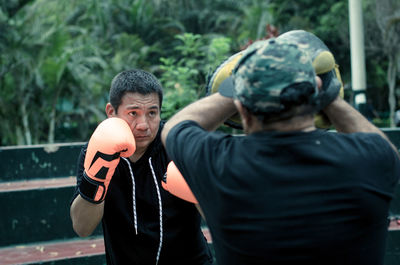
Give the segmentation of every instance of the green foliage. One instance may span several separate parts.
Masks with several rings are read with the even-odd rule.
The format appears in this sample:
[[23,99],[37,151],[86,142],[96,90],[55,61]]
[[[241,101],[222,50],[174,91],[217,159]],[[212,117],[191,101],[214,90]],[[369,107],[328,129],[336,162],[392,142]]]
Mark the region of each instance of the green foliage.
[[[108,90],[112,79],[117,73],[130,68],[140,68],[150,71],[159,77],[165,91],[165,99],[163,104],[162,117],[166,120],[178,110],[204,95],[208,78],[217,66],[251,40],[262,38],[266,35],[266,24],[276,25],[280,33],[301,28],[317,34],[332,50],[339,65],[344,83],[350,83],[350,61],[347,0],[329,0],[325,1],[305,0],[294,1],[286,0],[176,0],[172,1],[156,0],[94,0],[78,1],[16,0],[10,1],[0,0],[0,111],[0,145],[35,144],[56,141],[86,141],[99,121],[105,118],[104,108],[108,98]],[[366,46],[368,86],[368,97],[373,99],[378,111],[387,110],[387,59],[381,51],[382,44],[376,21],[376,0],[364,0],[363,4],[366,36],[368,43],[377,44]]]
[[217,37],[212,39],[210,44],[208,48],[207,56],[207,60],[210,64],[210,69],[216,69],[220,63],[224,61],[230,56],[231,48],[231,44],[232,42],[230,38],[224,37]]
[[243,16],[242,20],[243,22],[240,27],[238,39],[238,42],[244,45],[250,40],[255,40],[263,38],[266,34],[266,26],[269,24],[275,24],[273,12],[274,12],[273,5],[268,1],[257,0],[250,3],[243,9]]
[[230,52],[230,47],[231,39],[224,37],[214,37],[210,39],[198,34],[186,33],[180,34],[175,37],[179,41],[174,50],[178,52],[166,58],[160,58],[161,63],[160,67],[161,73],[160,80],[164,88],[164,101],[162,111],[162,119],[168,119],[179,110],[205,94],[206,78],[209,72],[217,67],[221,62],[225,60]]
[[164,101],[162,113],[162,118],[167,119],[172,116],[175,112],[193,101],[197,98],[198,82],[200,72],[196,66],[200,63],[201,59],[204,55],[201,51],[201,37],[202,36],[188,33],[183,33],[185,34],[175,36],[179,40],[182,42],[174,48],[178,53],[176,58],[168,57],[170,58],[160,58],[161,63],[160,68],[163,72],[160,78],[161,83],[163,84],[165,97],[164,96]]
[[380,128],[389,128],[390,126],[390,120],[389,118],[385,118],[381,119],[376,118],[372,120],[372,123],[376,126]]

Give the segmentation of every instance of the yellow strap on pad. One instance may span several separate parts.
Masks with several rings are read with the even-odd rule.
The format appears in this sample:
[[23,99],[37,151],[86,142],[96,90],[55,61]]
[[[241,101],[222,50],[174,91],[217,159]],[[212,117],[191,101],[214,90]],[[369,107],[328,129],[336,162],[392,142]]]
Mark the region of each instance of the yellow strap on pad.
[[331,52],[327,51],[323,51],[317,55],[313,61],[312,64],[314,68],[317,75],[321,74],[326,73],[334,69],[336,64],[335,65],[335,60],[333,55]]

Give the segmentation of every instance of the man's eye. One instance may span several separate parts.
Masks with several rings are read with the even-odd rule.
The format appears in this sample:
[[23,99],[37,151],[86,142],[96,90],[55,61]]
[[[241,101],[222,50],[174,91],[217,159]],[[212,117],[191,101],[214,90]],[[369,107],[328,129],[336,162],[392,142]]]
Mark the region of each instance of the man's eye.
[[149,116],[152,117],[156,116],[157,114],[158,113],[154,111],[150,111],[152,112],[149,112]]
[[129,115],[135,117],[137,116],[137,113],[135,112],[130,112]]

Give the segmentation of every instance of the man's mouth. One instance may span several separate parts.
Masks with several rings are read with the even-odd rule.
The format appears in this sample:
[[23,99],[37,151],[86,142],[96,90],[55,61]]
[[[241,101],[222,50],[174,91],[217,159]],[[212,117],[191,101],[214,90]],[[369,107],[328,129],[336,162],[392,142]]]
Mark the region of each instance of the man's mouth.
[[135,139],[144,139],[149,137],[146,135],[137,135],[136,134]]

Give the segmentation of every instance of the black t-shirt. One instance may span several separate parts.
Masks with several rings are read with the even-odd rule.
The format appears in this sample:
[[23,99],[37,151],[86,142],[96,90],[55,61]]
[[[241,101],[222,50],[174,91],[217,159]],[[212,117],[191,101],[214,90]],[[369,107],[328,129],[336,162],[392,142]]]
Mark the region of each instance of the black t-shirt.
[[172,128],[167,139],[167,152],[182,173],[200,204],[210,229],[218,265],[251,264],[323,264],[383,264],[387,227],[387,219],[389,204],[400,174],[400,165],[398,157],[387,142],[380,135],[363,133],[343,134],[318,130],[311,132],[263,132],[251,134],[247,136],[232,136],[216,132],[209,134],[192,121],[184,121]]
[[[162,188],[161,181],[170,160],[163,147],[160,138],[161,125],[156,138],[141,158],[135,163],[121,158],[110,183],[105,201],[104,215],[102,221],[106,252],[107,264],[129,264],[152,265],[156,264],[156,258],[160,243],[160,214],[162,217],[162,243],[158,265],[183,264],[205,264],[208,260],[212,263],[212,258],[205,238],[200,227],[201,217],[194,205],[172,195]],[[78,162],[77,186],[78,187],[82,177],[84,161],[87,146],[83,146]],[[153,167],[161,198],[162,211],[160,212],[158,195],[151,168]],[[135,231],[134,219],[134,200],[136,205],[137,235]],[[133,183],[128,163],[130,164],[134,178],[135,186]],[[79,194],[76,187],[74,198]],[[133,188],[135,192],[133,196]]]

